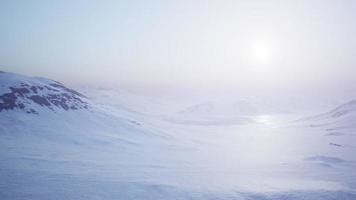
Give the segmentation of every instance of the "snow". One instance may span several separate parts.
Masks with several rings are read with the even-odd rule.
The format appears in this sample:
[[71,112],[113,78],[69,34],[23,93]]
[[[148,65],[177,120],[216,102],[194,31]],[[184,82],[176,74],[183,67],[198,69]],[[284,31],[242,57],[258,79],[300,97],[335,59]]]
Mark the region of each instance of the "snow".
[[[329,200],[356,199],[356,147],[354,143],[356,126],[351,125],[355,116],[353,106],[347,106],[348,114],[334,118],[330,115],[323,115],[322,119],[309,118],[296,121],[302,115],[291,113],[293,109],[288,108],[289,112],[263,112],[265,106],[258,101],[242,100],[253,107],[258,108],[258,112],[250,108],[248,113],[233,112],[228,115],[224,115],[234,103],[241,101],[235,98],[228,101],[213,100],[208,109],[191,109],[210,101],[205,101],[177,103],[179,99],[150,98],[124,92],[88,88],[79,91],[89,97],[92,109],[74,110],[58,110],[54,112],[44,107],[35,107],[42,110],[38,115],[24,113],[19,110],[7,110],[0,113],[0,199],[230,199],[269,200],[292,199]],[[14,74],[0,74],[0,81],[2,92],[6,91],[6,87],[23,82],[30,84],[47,84],[52,82],[45,79],[26,77]]]
[[1,73],[0,74],[0,78],[1,82],[0,87],[0,94],[11,91],[9,89],[10,86],[15,86],[20,84],[21,83],[25,83],[31,85],[44,85],[54,83],[58,83],[54,81],[49,79],[37,77],[30,77],[14,73],[7,72],[3,72]]

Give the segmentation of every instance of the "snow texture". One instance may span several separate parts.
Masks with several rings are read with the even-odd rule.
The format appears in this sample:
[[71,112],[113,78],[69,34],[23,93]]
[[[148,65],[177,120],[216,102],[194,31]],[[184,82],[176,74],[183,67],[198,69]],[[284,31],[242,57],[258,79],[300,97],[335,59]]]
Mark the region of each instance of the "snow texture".
[[[89,88],[83,89],[79,93],[57,82],[42,78],[37,78],[2,72],[0,76],[0,155],[0,199],[34,199],[38,200],[59,199],[217,199],[276,200],[356,200],[356,185],[355,100],[324,114],[293,121],[301,116],[283,112],[278,114],[264,113],[262,107],[269,107],[243,100],[222,101],[185,103],[179,105],[170,100],[146,98],[125,92]],[[14,96],[14,106],[10,108],[4,95]],[[55,104],[62,99],[64,104]],[[51,95],[56,95],[55,100],[51,99]],[[238,102],[245,102],[241,106]],[[34,95],[42,97],[37,99]]]

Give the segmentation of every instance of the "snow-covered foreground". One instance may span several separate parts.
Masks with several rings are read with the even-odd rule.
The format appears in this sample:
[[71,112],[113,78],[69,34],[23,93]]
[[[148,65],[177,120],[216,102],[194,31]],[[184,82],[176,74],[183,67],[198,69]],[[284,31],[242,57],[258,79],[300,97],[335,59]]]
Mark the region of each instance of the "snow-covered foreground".
[[[327,131],[303,126],[276,126],[272,121],[264,123],[251,123],[240,125],[195,125],[177,124],[159,119],[149,120],[137,126],[137,130],[130,127],[126,130],[114,129],[110,131],[108,127],[98,127],[100,131],[91,126],[76,131],[54,119],[51,124],[39,131],[16,129],[17,132],[2,133],[1,138],[0,189],[1,199],[205,199],[356,199],[355,187],[356,183],[355,135],[348,131],[345,136],[329,135]],[[32,119],[21,119],[25,123],[42,123]],[[141,127],[149,129],[142,132]],[[78,118],[83,119],[79,114]]]
[[[240,115],[235,113],[227,115],[216,111],[215,105],[203,106],[203,114],[200,106],[187,106],[188,109],[177,109],[177,112],[165,112],[166,107],[155,101],[128,95],[122,96],[106,91],[104,97],[94,93],[84,93],[89,97],[88,104],[91,109],[77,110],[60,110],[53,107],[53,111],[40,107],[34,107],[39,114],[30,114],[17,110],[7,110],[0,113],[0,199],[235,199],[247,199],[251,200],[268,199],[326,199],[356,199],[356,127],[353,122],[356,112],[353,101],[328,113],[314,117],[301,119],[301,116],[292,114],[260,114]],[[149,108],[160,109],[156,114],[150,115]],[[230,106],[223,106],[225,110],[229,110]]]

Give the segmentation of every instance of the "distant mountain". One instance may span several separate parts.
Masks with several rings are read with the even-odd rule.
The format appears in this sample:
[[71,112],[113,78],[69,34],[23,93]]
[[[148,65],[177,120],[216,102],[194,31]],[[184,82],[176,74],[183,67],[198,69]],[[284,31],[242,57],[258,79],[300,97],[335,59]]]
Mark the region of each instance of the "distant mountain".
[[325,126],[332,127],[332,129],[342,129],[347,128],[356,127],[356,100],[352,100],[348,102],[338,106],[335,108],[327,112],[314,116],[309,117],[304,119],[301,120],[303,121],[309,121],[311,126]]
[[323,115],[325,115],[334,118],[338,118],[347,117],[352,115],[356,115],[356,100],[351,100],[353,101],[350,101],[337,107],[329,112]]
[[63,110],[67,111],[70,110],[89,109],[89,101],[85,96],[76,91],[66,87],[62,83],[44,78],[23,76],[15,73],[0,72],[0,112],[12,110],[20,111],[32,114],[39,114],[43,109],[55,111],[58,110]]
[[259,114],[259,110],[254,106],[249,103],[249,102],[241,100],[238,100],[234,101],[213,101],[205,102],[190,106],[179,112],[177,113],[182,114],[207,115],[220,115],[229,116],[250,115],[254,115]]

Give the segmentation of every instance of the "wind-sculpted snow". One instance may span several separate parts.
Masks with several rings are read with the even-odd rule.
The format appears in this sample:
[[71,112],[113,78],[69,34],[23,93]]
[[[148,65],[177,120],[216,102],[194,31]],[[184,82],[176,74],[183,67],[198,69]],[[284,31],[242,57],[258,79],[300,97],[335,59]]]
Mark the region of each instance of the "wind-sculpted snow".
[[43,107],[51,110],[59,109],[64,110],[70,110],[87,109],[89,105],[85,96],[73,90],[66,87],[59,82],[48,80],[49,79],[27,77],[15,74],[7,73],[0,73],[0,112],[11,110],[20,110],[27,113],[38,114]]
[[339,106],[328,113],[331,117],[336,118],[337,118],[350,114],[355,114],[356,112],[356,100],[353,100],[351,101]]
[[341,131],[344,130],[349,133],[351,129],[352,130],[356,129],[356,100],[352,100],[348,102],[338,106],[335,108],[327,112],[317,115],[301,119],[300,122],[304,122],[309,124],[309,126],[317,128],[323,128],[328,132],[327,135],[332,136],[336,136],[345,135],[345,133]]
[[[1,79],[0,94],[12,94],[16,96],[15,108],[3,110],[0,115],[0,199],[8,200],[27,199],[45,200],[60,199],[86,199],[160,200],[181,199],[204,200],[208,199],[267,200],[356,200],[356,150],[354,129],[333,131],[333,127],[310,127],[308,120],[298,123],[285,123],[291,118],[295,119],[301,116],[292,116],[260,114],[247,116],[225,115],[218,109],[206,115],[190,113],[179,113],[187,105],[166,109],[167,101],[150,100],[122,93],[113,93],[109,90],[101,91],[91,90],[92,94],[84,93],[88,98],[56,82],[47,79],[26,77],[6,73],[6,79]],[[71,101],[65,101],[67,106],[62,106],[59,99],[67,96],[78,105],[90,105],[90,109],[80,108],[71,111],[70,105]],[[24,110],[33,108],[39,115],[27,114]],[[160,108],[156,115],[150,114],[151,108]],[[25,104],[22,110],[19,103]]]
[[343,159],[337,157],[325,156],[310,156],[312,157],[308,157],[307,156],[306,161],[316,162],[321,164],[331,166],[329,165],[334,165],[347,163],[347,161]]

